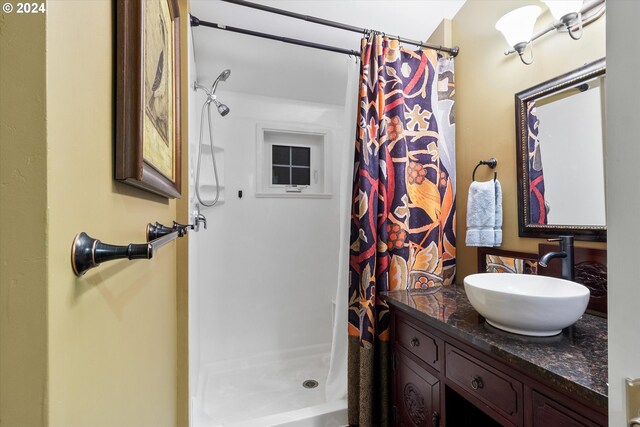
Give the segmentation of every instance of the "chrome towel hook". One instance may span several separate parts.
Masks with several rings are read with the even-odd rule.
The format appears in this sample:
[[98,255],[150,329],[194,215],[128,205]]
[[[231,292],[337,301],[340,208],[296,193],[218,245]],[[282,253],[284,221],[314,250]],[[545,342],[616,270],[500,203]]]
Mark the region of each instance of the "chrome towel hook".
[[[487,160],[481,160],[476,166],[473,171],[472,176],[472,181],[475,181],[475,173],[479,166],[484,165],[488,166],[489,168],[494,169],[497,165],[497,159],[495,158],[491,158]],[[494,180],[498,179],[497,178],[497,172],[494,171]]]

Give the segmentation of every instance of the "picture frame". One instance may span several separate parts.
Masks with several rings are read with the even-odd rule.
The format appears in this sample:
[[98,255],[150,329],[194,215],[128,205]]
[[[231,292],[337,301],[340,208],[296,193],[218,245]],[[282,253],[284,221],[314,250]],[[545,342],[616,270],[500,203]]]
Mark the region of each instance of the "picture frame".
[[181,125],[180,24],[177,0],[152,0],[140,1],[116,0],[116,78],[115,157],[114,161],[115,179],[168,198],[179,198],[181,194]]

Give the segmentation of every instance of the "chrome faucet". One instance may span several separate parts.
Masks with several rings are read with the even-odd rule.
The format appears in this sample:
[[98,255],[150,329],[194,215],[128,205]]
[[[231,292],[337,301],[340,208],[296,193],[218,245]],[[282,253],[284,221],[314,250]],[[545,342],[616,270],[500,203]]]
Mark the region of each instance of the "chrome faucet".
[[541,257],[538,264],[543,267],[547,267],[548,263],[551,259],[557,258],[561,258],[561,274],[563,279],[574,281],[574,240],[573,236],[560,236],[560,238],[548,239],[548,241],[559,241],[559,251],[548,252]]
[[200,204],[196,203],[195,208],[193,212],[194,222],[193,229],[195,229],[195,231],[199,231],[200,227],[200,224],[203,224],[204,228],[207,229],[207,220],[205,216],[200,212]]

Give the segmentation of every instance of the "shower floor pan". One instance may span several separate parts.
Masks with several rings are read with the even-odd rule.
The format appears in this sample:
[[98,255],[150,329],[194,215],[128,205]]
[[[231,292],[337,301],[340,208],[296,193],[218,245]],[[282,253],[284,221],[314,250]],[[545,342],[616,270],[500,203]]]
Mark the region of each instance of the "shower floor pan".
[[[346,401],[337,401],[327,402],[325,395],[325,382],[329,366],[329,352],[326,346],[294,351],[284,355],[256,358],[252,360],[210,365],[204,368],[201,374],[198,407],[194,414],[194,427],[339,427],[347,424],[346,411]],[[317,381],[318,385],[309,389],[313,384],[308,380]]]

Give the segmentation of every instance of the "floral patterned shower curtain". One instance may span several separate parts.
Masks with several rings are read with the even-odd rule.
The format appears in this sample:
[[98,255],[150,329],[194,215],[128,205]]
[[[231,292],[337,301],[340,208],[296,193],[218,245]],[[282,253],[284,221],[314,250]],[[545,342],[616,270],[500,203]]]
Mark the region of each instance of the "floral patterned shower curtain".
[[435,51],[411,51],[399,46],[398,41],[374,34],[362,43],[358,128],[356,142],[351,230],[349,308],[349,423],[360,426],[389,425],[391,420],[387,410],[390,396],[389,319],[388,306],[379,299],[381,291],[429,288],[453,284],[456,263],[455,228],[455,158],[453,105],[454,101],[453,59],[438,57]]
[[528,104],[527,118],[528,128],[528,164],[529,178],[530,222],[533,224],[547,224],[548,219],[547,214],[548,208],[545,199],[545,186],[541,152],[540,141],[538,135],[539,122],[535,100],[531,100]]

